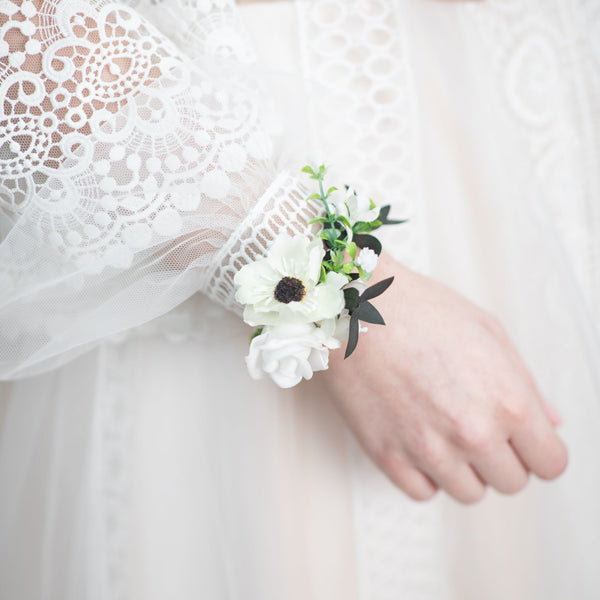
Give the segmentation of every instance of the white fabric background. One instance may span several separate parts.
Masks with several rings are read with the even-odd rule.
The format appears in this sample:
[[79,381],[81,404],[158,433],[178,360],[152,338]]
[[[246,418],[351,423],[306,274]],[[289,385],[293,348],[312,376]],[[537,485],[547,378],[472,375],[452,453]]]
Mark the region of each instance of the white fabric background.
[[[565,417],[561,432],[570,450],[570,469],[555,483],[532,481],[525,492],[511,498],[492,493],[479,505],[465,508],[442,496],[423,506],[407,499],[381,476],[361,453],[321,393],[318,380],[286,392],[249,380],[243,366],[248,330],[234,317],[197,295],[170,314],[121,340],[110,342],[51,373],[2,385],[0,456],[0,589],[7,600],[153,598],[354,599],[595,599],[600,591],[596,562],[600,545],[600,466],[597,316],[593,243],[598,224],[594,219],[599,174],[594,152],[600,137],[594,79],[572,77],[572,70],[594,56],[581,40],[594,39],[584,27],[594,23],[584,2],[484,2],[471,6],[427,0],[396,3],[393,24],[408,69],[396,79],[403,101],[410,128],[394,131],[400,143],[390,151],[376,139],[373,147],[320,138],[314,121],[313,142],[348,183],[368,183],[368,166],[376,147],[381,170],[372,172],[372,185],[397,213],[414,210],[411,232],[390,229],[384,234],[387,251],[446,282],[496,314],[506,326],[548,398]],[[317,6],[327,13],[327,3],[277,2],[240,9],[262,65],[315,78],[313,32],[331,36],[343,27],[309,29]],[[330,126],[360,137],[360,125],[344,122],[343,114]],[[385,110],[376,103],[356,108],[368,130],[369,111]],[[332,85],[332,91],[352,89],[349,82]]]

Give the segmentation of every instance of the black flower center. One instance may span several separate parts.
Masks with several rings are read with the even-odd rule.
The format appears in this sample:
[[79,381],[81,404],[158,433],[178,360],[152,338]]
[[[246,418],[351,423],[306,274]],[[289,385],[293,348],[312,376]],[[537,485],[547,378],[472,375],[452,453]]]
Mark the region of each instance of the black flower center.
[[302,300],[306,293],[306,289],[302,281],[293,277],[283,277],[278,283],[275,289],[274,294],[275,299],[282,303],[287,304],[293,301],[298,302]]

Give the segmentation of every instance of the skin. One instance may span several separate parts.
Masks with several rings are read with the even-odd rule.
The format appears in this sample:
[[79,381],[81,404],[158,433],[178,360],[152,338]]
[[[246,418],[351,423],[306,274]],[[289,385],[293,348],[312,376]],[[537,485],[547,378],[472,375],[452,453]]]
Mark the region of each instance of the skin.
[[[382,254],[374,281],[395,275],[395,283],[375,302],[388,322],[385,328],[370,326],[368,335],[363,336],[351,360],[344,361],[342,349],[331,353],[329,370],[319,374],[332,401],[370,457],[394,484],[415,500],[429,500],[441,488],[461,503],[468,504],[482,500],[488,485],[507,495],[524,489],[531,473],[548,480],[558,477],[568,465],[567,450],[554,429],[561,421],[556,411],[543,400],[532,377],[500,324],[495,318],[443,285],[413,272]],[[240,4],[262,0],[236,0]],[[465,0],[442,0],[451,3]]]
[[[501,326],[494,318],[441,284],[412,272],[386,256],[381,256],[377,276],[380,280],[394,274],[396,282],[376,303],[389,324],[386,328],[371,327],[368,335],[363,336],[352,360],[344,361],[342,351],[332,352],[329,370],[321,374],[331,399],[371,458],[396,485],[416,500],[428,500],[440,489],[444,489],[460,502],[469,503],[482,499],[488,484],[503,493],[515,493],[524,487],[531,472],[544,479],[557,478],[567,466],[567,450],[553,428],[559,419],[544,402],[533,380]],[[16,31],[10,50],[22,51],[25,43],[23,36]],[[28,57],[24,70],[39,70],[39,57]]]
[[567,450],[554,429],[560,419],[555,411],[544,402],[530,374],[501,326],[495,318],[443,285],[409,270],[383,254],[372,282],[394,275],[394,284],[374,302],[386,318],[387,327],[370,326],[368,335],[363,335],[352,358],[344,361],[342,349],[331,353],[329,370],[320,374],[330,398],[370,457],[394,484],[415,500],[429,500],[441,488],[461,503],[470,504],[482,499],[488,485],[505,494],[513,494],[525,488],[530,472],[547,481],[558,477],[568,465]]

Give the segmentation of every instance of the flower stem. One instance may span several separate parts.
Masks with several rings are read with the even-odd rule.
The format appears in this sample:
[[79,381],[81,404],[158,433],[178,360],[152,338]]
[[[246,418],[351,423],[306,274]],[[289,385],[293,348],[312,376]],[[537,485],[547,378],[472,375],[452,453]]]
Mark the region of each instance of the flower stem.
[[321,199],[325,207],[327,217],[330,223],[332,223],[332,217],[331,213],[326,197],[323,186],[323,175],[320,174],[318,178],[319,188],[320,189]]

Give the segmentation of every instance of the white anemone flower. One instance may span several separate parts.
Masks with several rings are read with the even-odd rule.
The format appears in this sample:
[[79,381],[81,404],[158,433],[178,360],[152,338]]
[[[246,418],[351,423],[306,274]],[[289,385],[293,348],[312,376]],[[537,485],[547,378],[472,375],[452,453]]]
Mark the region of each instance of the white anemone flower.
[[330,272],[324,284],[319,282],[324,251],[322,240],[318,238],[313,240],[301,235],[291,236],[282,233],[273,244],[266,258],[248,264],[241,268],[234,278],[234,282],[238,287],[235,297],[237,301],[244,305],[244,321],[252,326],[315,322],[338,315],[344,307],[344,296],[341,288],[348,282],[347,277],[342,274]]
[[368,197],[358,194],[351,188],[333,191],[328,200],[329,205],[334,207],[337,214],[347,217],[352,226],[358,222],[371,222],[376,220],[379,215],[379,207],[372,207],[372,202]]

